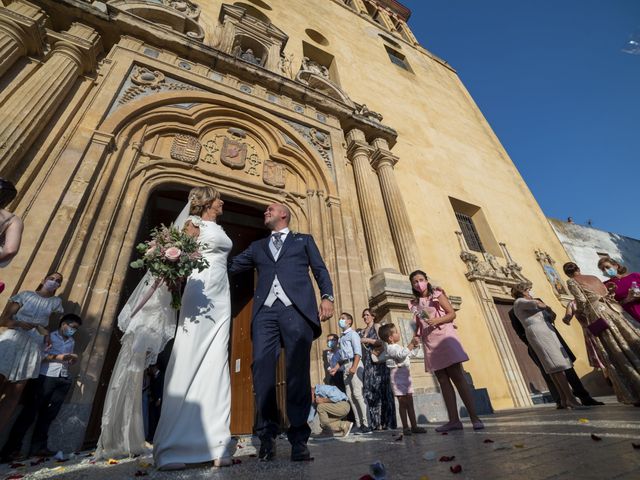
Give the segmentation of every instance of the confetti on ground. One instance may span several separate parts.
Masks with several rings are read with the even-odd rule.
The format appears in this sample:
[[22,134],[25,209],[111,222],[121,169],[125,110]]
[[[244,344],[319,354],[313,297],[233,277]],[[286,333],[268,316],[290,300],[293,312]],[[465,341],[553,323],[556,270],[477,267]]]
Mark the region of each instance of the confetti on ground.
[[632,443],[633,450],[634,449],[640,449],[640,444]]
[[232,461],[232,465],[237,465],[242,463],[243,462],[239,459],[233,458]]
[[5,480],[15,480],[20,479],[24,477],[24,475],[20,474],[13,474],[11,475],[7,476]]
[[526,447],[525,446],[524,444],[514,444],[515,449],[516,448],[520,448],[519,449]]
[[483,443],[487,444],[488,443],[494,443],[494,441],[490,439],[488,439],[488,438],[484,440]]
[[595,441],[601,441],[602,439],[603,438],[592,433],[591,435],[591,439]]
[[148,468],[152,466],[152,463],[141,460],[138,462],[138,466],[144,469],[144,468]]
[[462,470],[462,466],[458,464],[459,465],[451,466],[450,467],[450,471],[455,474],[460,473]]
[[449,462],[454,460],[455,458],[455,456],[441,456],[439,459],[440,462]]
[[578,422],[582,424],[583,424],[589,423],[589,420],[585,418],[581,418],[577,420],[579,421]]
[[429,480],[429,477],[425,475],[421,476],[419,480]]
[[359,478],[359,480],[375,480],[371,475],[367,474],[366,474]]
[[113,465],[120,463],[116,460],[114,459],[109,459],[106,464]]
[[448,432],[441,432],[441,435],[448,435]]
[[141,470],[137,470],[134,475],[136,477],[148,476],[148,472]]

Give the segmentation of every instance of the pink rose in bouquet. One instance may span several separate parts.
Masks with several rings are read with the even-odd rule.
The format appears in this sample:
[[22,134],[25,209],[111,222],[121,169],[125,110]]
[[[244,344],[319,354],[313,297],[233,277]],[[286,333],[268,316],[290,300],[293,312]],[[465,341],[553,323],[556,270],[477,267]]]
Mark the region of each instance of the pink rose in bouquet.
[[180,258],[182,252],[179,248],[175,247],[170,247],[165,250],[165,251],[164,255],[166,259],[172,262],[177,262]]

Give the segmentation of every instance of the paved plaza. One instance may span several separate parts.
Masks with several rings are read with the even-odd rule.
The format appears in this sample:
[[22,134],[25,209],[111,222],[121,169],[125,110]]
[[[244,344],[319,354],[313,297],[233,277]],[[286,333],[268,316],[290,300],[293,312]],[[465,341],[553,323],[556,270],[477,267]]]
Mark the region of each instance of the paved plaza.
[[[289,450],[286,440],[279,440],[278,460],[267,464],[258,462],[250,438],[242,439],[236,455],[237,464],[226,469],[197,468],[179,472],[157,472],[150,465],[150,456],[124,460],[110,466],[104,461],[92,463],[91,452],[85,452],[64,463],[47,462],[33,467],[27,460],[25,466],[11,469],[6,465],[0,466],[0,479],[16,478],[33,479],[118,479],[144,477],[158,479],[236,479],[240,480],[279,479],[303,479],[358,480],[369,472],[369,465],[379,460],[385,464],[388,480],[411,479],[415,480],[458,479],[619,479],[640,480],[640,408],[619,405],[615,403],[582,411],[560,411],[548,406],[524,410],[512,410],[485,417],[486,431],[473,432],[468,424],[465,431],[441,435],[434,432],[433,426],[429,425],[427,434],[401,438],[398,431],[336,439],[311,440],[309,446],[315,461],[293,464],[288,460]],[[439,460],[444,456],[456,458],[447,462]],[[460,474],[451,472],[458,464],[461,468]]]

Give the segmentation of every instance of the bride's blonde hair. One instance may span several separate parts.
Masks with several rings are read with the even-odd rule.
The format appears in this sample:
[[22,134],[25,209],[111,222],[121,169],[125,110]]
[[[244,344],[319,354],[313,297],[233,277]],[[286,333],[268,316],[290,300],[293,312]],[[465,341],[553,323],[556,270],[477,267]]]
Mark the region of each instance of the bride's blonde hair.
[[191,204],[189,212],[190,215],[201,216],[206,209],[210,206],[212,202],[220,198],[220,194],[213,186],[202,186],[198,187],[194,187],[190,192],[188,197]]

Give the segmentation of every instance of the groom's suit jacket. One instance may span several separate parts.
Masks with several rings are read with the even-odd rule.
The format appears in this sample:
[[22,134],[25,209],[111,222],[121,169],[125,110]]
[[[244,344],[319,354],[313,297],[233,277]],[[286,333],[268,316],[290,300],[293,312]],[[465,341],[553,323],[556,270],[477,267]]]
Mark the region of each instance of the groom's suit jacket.
[[315,242],[311,235],[290,231],[283,244],[276,261],[270,250],[269,244],[271,236],[255,241],[243,252],[231,259],[229,263],[229,275],[235,273],[255,268],[258,274],[257,286],[255,290],[252,317],[254,319],[267,298],[276,274],[285,294],[311,324],[314,331],[314,339],[321,335],[321,330],[315,293],[309,275],[310,268],[320,290],[320,295],[333,295],[333,287],[328,271]]

